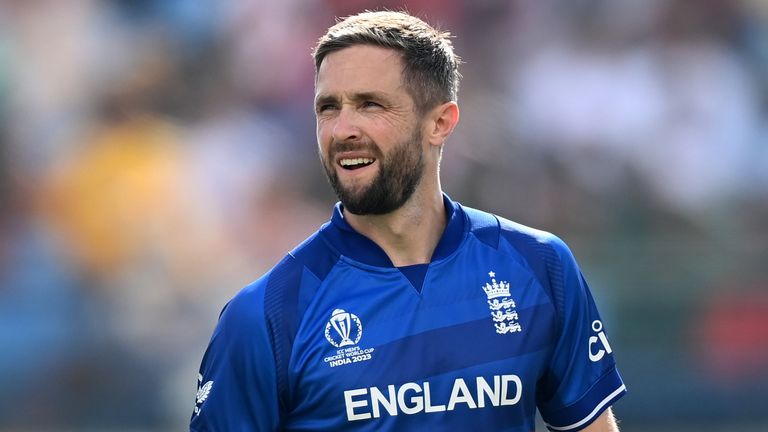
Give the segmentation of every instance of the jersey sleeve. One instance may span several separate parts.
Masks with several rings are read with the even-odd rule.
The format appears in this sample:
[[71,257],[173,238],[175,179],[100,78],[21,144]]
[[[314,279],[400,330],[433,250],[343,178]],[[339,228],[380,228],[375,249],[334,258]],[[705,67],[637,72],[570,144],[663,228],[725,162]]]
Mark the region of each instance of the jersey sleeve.
[[537,403],[543,419],[551,431],[573,431],[580,430],[587,426],[612,404],[626,393],[626,388],[617,370],[612,349],[608,340],[606,329],[587,285],[570,250],[560,239],[555,237],[549,241],[552,253],[548,258],[549,276],[553,297],[559,318],[559,335],[548,370],[537,395]]
[[219,321],[204,355],[198,378],[198,388],[189,431],[202,432],[225,431],[273,431],[280,427],[280,419],[275,362],[264,311],[264,287],[257,282],[243,290],[229,302],[220,315]]

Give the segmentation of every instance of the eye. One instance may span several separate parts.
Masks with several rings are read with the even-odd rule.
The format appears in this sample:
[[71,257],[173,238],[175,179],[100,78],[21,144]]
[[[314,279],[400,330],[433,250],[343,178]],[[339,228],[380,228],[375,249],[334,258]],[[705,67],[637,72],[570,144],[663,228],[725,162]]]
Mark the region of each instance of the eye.
[[381,108],[382,106],[382,105],[376,102],[368,100],[368,101],[363,102],[363,104],[362,104],[364,108],[370,108],[372,107],[377,108]]
[[317,106],[316,108],[316,112],[318,113],[322,113],[326,112],[330,110],[336,109],[336,105],[328,103],[329,104],[322,104]]

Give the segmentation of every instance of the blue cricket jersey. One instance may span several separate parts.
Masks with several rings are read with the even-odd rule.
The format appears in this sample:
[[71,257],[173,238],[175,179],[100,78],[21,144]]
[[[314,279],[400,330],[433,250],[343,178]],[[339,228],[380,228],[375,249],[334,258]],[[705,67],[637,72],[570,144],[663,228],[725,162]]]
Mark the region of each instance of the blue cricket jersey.
[[380,247],[348,226],[337,203],[332,219],[261,278],[243,289],[225,306],[202,361],[196,403],[191,422],[191,431],[406,431],[411,430],[464,431],[478,428],[499,431],[533,431],[537,408],[551,431],[581,430],[626,392],[603,325],[586,283],[568,247],[556,237],[459,204],[444,197],[449,222],[429,264],[396,268]]

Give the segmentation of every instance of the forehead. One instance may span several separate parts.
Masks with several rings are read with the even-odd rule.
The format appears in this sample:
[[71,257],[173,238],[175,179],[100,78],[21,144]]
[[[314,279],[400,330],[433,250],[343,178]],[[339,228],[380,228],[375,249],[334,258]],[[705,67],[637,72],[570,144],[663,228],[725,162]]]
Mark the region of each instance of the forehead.
[[380,92],[390,92],[405,91],[402,87],[402,77],[403,63],[400,53],[394,50],[370,45],[356,45],[332,52],[325,57],[317,73],[316,86],[316,95],[332,95],[341,93]]

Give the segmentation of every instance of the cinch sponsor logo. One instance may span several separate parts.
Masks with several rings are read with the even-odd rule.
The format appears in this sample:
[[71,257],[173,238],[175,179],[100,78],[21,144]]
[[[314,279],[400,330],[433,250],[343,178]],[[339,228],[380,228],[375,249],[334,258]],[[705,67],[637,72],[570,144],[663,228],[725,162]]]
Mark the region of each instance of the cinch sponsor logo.
[[[520,401],[522,393],[522,381],[517,375],[495,375],[491,384],[482,377],[477,377],[471,390],[463,378],[459,378],[454,381],[450,395],[447,399],[447,404],[440,404],[433,401],[429,382],[418,383],[408,382],[398,387],[390,384],[384,391],[377,387],[363,388],[344,391],[344,397],[348,422],[381,417],[383,413],[394,417],[401,412],[406,415],[452,411],[458,406],[466,405],[469,409],[515,405]],[[446,401],[444,397],[436,398],[437,402]]]

